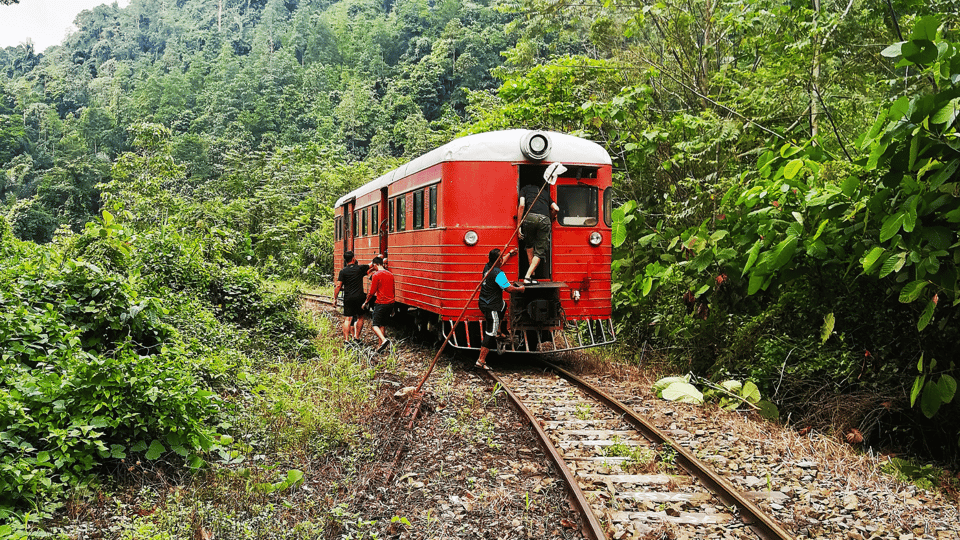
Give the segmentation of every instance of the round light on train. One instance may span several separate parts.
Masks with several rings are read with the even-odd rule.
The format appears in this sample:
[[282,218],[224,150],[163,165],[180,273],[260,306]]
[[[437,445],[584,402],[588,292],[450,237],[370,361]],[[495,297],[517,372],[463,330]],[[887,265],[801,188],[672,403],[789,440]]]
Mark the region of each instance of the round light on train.
[[599,246],[602,241],[602,237],[601,233],[595,231],[590,234],[589,239],[589,243],[594,246]]
[[544,160],[550,152],[550,140],[547,134],[539,131],[533,131],[524,136],[521,142],[521,153],[528,159],[538,161]]
[[468,245],[472,246],[478,243],[478,235],[475,231],[471,230],[465,233],[464,238],[464,242]]

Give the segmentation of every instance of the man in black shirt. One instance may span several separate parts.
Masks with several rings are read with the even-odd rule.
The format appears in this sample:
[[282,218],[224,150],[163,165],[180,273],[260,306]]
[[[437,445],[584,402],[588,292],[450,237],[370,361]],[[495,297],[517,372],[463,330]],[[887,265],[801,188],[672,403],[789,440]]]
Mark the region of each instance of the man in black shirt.
[[504,291],[510,292],[515,291],[523,292],[525,289],[523,285],[515,286],[508,281],[501,267],[512,255],[516,254],[516,248],[502,255],[500,249],[493,249],[488,254],[488,262],[483,271],[484,278],[481,287],[478,300],[478,306],[485,317],[485,321],[479,357],[475,366],[482,369],[488,369],[485,360],[491,348],[495,348],[497,344],[497,337],[503,314],[506,308],[503,296]]
[[344,254],[345,267],[339,273],[333,295],[335,303],[342,288],[343,291],[343,312],[344,316],[343,327],[343,333],[344,341],[348,341],[352,330],[354,340],[359,340],[362,331],[364,319],[364,311],[362,307],[366,296],[363,290],[363,278],[370,269],[370,265],[359,265],[352,251],[347,250]]
[[[549,246],[548,237],[551,225],[550,212],[559,212],[559,206],[550,199],[549,186],[544,186],[542,190],[537,184],[527,184],[520,189],[517,219],[523,219],[520,232],[519,238],[525,240],[526,249],[529,265],[523,280],[525,284],[537,284],[533,276],[535,271],[541,260],[547,256]],[[524,218],[524,211],[528,206],[530,210]]]

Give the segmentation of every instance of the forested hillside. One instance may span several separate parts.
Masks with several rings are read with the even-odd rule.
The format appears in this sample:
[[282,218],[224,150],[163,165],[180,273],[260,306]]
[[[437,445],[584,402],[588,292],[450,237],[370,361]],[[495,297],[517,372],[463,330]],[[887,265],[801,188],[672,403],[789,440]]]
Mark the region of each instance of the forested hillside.
[[[864,435],[867,446],[907,448],[944,460],[957,459],[960,429],[956,391],[960,289],[960,141],[960,49],[956,0],[782,0],[625,2],[412,0],[132,0],[128,7],[102,6],[77,16],[78,31],[45,52],[26,45],[0,50],[0,251],[0,303],[10,308],[0,323],[3,378],[0,443],[14,449],[0,473],[0,512],[14,512],[56,494],[130,452],[157,456],[170,449],[197,467],[211,448],[229,410],[217,400],[252,386],[251,366],[274,358],[313,359],[309,324],[296,317],[291,293],[274,293],[262,277],[328,284],[332,267],[332,202],[340,195],[408,159],[466,133],[517,127],[556,130],[597,140],[615,160],[614,285],[621,355],[633,363],[657,358],[681,373],[753,379],[791,424]],[[91,384],[83,398],[64,404],[69,389],[94,376],[89,365],[102,365],[122,392]],[[164,380],[151,364],[182,374],[177,385],[144,383],[150,403],[128,381]],[[127,422],[160,399],[171,412],[156,423]],[[92,434],[72,449],[51,442],[71,428]],[[345,438],[332,421],[320,428],[339,444]]]
[[[173,2],[135,0],[125,9],[105,5],[78,15],[75,32],[60,46],[41,53],[26,45],[0,51],[2,82],[0,160],[6,173],[0,188],[14,233],[21,238],[47,243],[61,225],[78,232],[117,187],[140,173],[145,184],[133,188],[140,194],[126,206],[142,221],[179,220],[190,205],[190,222],[222,225],[259,256],[277,255],[276,244],[308,238],[285,255],[305,258],[306,267],[330,244],[322,233],[330,198],[373,174],[358,164],[364,159],[379,170],[394,158],[416,155],[449,139],[462,124],[469,91],[495,88],[490,70],[503,62],[499,53],[513,45],[504,28],[513,17],[483,3],[371,2],[196,0]],[[155,205],[153,187],[163,191],[177,209]],[[138,145],[138,133],[153,132],[149,148]]]

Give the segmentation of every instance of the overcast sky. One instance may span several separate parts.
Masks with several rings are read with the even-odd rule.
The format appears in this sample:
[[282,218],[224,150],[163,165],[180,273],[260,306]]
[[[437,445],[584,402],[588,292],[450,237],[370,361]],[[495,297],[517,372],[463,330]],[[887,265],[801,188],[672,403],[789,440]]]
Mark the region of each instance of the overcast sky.
[[[20,0],[20,4],[0,5],[0,48],[18,45],[25,42],[28,38],[32,38],[36,50],[41,52],[50,46],[60,44],[69,31],[74,31],[73,22],[77,14],[102,4],[111,4],[114,0]],[[116,0],[120,8],[129,5],[129,0]]]

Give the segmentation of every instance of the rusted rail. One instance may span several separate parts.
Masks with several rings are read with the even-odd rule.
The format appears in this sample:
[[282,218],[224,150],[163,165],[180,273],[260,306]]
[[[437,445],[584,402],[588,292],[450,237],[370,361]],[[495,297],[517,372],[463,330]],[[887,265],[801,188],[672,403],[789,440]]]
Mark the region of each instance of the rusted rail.
[[583,517],[585,521],[582,525],[582,532],[589,538],[595,540],[603,540],[607,537],[597,517],[592,511],[589,503],[563,458],[553,444],[535,416],[502,380],[491,371],[482,370],[483,374],[493,382],[500,385],[507,394],[514,405],[526,419],[537,435],[541,445],[563,478],[572,502]]
[[[512,374],[501,377],[491,372],[483,373],[493,381],[500,384],[520,412],[525,416],[566,483],[572,500],[584,517],[584,534],[597,540],[612,537],[613,521],[623,524],[630,517],[629,527],[638,527],[661,518],[696,526],[721,526],[725,520],[737,520],[763,540],[791,540],[792,536],[728,481],[699,460],[692,453],[614,397],[560,367],[542,360],[537,360],[547,373],[538,375],[539,383],[528,382],[520,384],[528,375]],[[690,512],[667,516],[636,510],[618,513],[603,509],[603,502],[597,500],[598,494],[606,496],[603,490],[585,492],[581,485],[607,484],[614,493],[612,482],[633,482],[670,483],[662,474],[659,481],[651,475],[618,474],[584,474],[584,462],[618,458],[588,458],[571,454],[571,446],[592,445],[597,449],[611,440],[557,440],[564,450],[558,449],[546,429],[552,429],[555,436],[559,433],[605,433],[600,439],[613,439],[620,445],[649,444],[657,448],[669,448],[675,455],[675,463],[699,482],[704,494],[643,490],[639,491],[617,490],[613,496],[652,501],[662,504],[683,501],[695,501],[712,495],[722,504],[725,511],[720,514]],[[524,401],[525,394],[540,411],[579,408],[589,412],[590,420],[573,420],[587,424],[583,429],[538,417]],[[577,403],[567,402],[574,391],[585,401]],[[629,440],[628,432],[646,443]],[[542,379],[549,372],[559,378]],[[511,388],[508,379],[517,381],[517,387]],[[591,410],[598,403],[603,406]]]
[[305,304],[317,304],[329,306],[333,306],[334,304],[332,297],[324,295],[320,295],[309,293],[305,293],[301,292],[300,295],[303,300]]
[[595,398],[623,415],[624,419],[654,443],[669,445],[677,454],[678,463],[690,474],[699,480],[727,505],[737,508],[744,523],[752,528],[762,540],[792,540],[792,536],[773,519],[743,495],[732,483],[715,473],[710,466],[705,465],[688,450],[674,441],[667,435],[612,396],[560,367],[539,359],[541,364],[551,369]]

